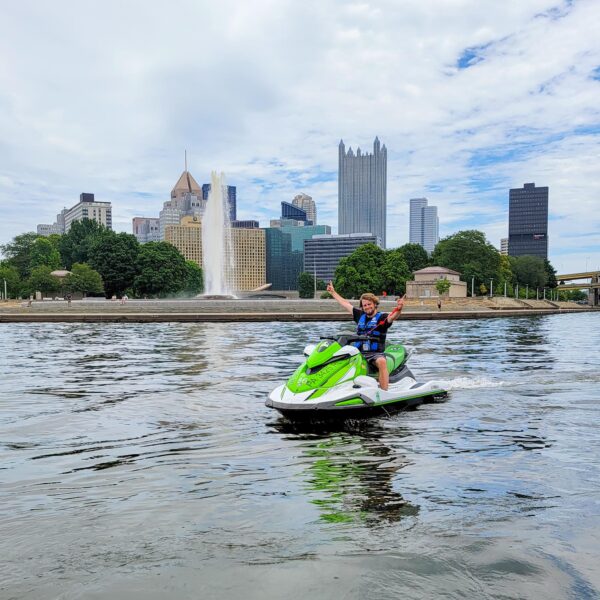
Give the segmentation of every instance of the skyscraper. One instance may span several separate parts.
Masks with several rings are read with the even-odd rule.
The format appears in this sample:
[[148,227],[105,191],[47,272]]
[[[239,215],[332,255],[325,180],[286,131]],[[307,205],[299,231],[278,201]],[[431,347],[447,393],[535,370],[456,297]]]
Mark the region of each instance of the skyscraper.
[[534,183],[525,183],[523,188],[509,189],[509,231],[508,252],[510,256],[534,255],[547,260],[548,252],[548,187],[536,187]]
[[373,154],[364,153],[358,148],[355,155],[351,147],[347,153],[342,139],[339,145],[338,200],[338,221],[340,234],[369,233],[381,239],[384,249],[386,244],[386,205],[387,183],[387,150],[385,145],[381,146],[377,136],[374,141]]
[[421,245],[430,255],[439,240],[439,221],[437,213],[437,207],[433,206],[428,206],[428,198],[412,198],[410,202],[409,242]]
[[292,205],[301,209],[305,211],[307,215],[308,220],[312,221],[313,226],[317,224],[317,220],[316,205],[312,197],[304,193],[300,193],[294,197],[292,201]]

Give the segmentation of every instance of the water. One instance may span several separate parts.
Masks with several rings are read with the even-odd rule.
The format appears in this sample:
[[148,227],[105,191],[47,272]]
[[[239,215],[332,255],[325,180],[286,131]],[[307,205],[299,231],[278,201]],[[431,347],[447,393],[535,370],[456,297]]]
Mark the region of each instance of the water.
[[224,174],[219,175],[215,172],[211,173],[211,186],[205,212],[202,221],[202,247],[205,295],[231,295],[231,287],[234,261],[231,228],[229,213],[229,207],[227,199],[227,188]]
[[331,430],[295,430],[264,406],[265,395],[293,370],[310,335],[339,333],[345,324],[4,324],[0,329],[2,343],[0,405],[0,599],[19,598],[421,598],[599,598],[600,477],[598,411],[600,313],[472,321],[398,322],[390,331],[390,341],[405,341],[419,350],[411,358],[412,369],[423,378],[444,379],[452,389],[451,400],[393,416]]

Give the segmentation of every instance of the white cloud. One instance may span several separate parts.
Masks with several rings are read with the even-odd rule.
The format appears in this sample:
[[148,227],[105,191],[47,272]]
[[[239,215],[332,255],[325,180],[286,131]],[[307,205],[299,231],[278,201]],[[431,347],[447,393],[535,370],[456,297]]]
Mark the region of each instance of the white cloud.
[[[182,169],[183,148],[188,148],[190,169],[199,182],[207,181],[211,169],[223,170],[238,189],[239,215],[265,222],[278,214],[280,202],[303,190],[316,198],[320,220],[337,226],[337,142],[369,150],[376,134],[388,146],[388,240],[393,245],[407,241],[409,197],[426,196],[438,207],[444,236],[462,228],[481,228],[495,245],[507,230],[508,189],[530,181],[550,186],[550,259],[567,269],[581,268],[581,255],[600,262],[597,166],[600,125],[600,82],[591,76],[600,63],[600,6],[591,0],[570,3],[545,0],[505,3],[486,0],[356,2],[228,1],[218,3],[181,0],[167,4],[132,2],[84,3],[62,0],[48,4],[29,0],[4,7],[0,39],[0,243],[53,218],[64,205],[73,205],[82,191],[94,191],[98,199],[112,201],[115,227],[128,231],[134,214],[156,215]],[[472,66],[459,69],[460,57]]]

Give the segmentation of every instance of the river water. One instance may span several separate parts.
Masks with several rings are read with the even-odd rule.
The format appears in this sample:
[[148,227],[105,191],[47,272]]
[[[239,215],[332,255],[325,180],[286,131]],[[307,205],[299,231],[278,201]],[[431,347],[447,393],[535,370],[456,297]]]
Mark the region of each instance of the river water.
[[600,597],[600,429],[598,425],[600,313],[481,320],[397,322],[387,337],[417,349],[409,362],[418,378],[442,380],[451,388],[450,400],[387,417],[330,429],[295,429],[263,405],[268,392],[292,372],[311,338],[349,329],[344,323],[176,324],[7,324],[0,326],[2,344],[0,405],[0,599],[193,598],[503,598],[583,599]]

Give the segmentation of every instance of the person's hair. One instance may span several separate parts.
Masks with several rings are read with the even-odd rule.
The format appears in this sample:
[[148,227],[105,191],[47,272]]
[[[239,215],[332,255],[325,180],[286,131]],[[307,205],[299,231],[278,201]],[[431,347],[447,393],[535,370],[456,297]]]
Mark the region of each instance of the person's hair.
[[377,306],[379,305],[379,298],[373,294],[371,293],[365,293],[360,296],[359,304],[362,310],[362,304],[363,300],[367,300],[370,301]]

